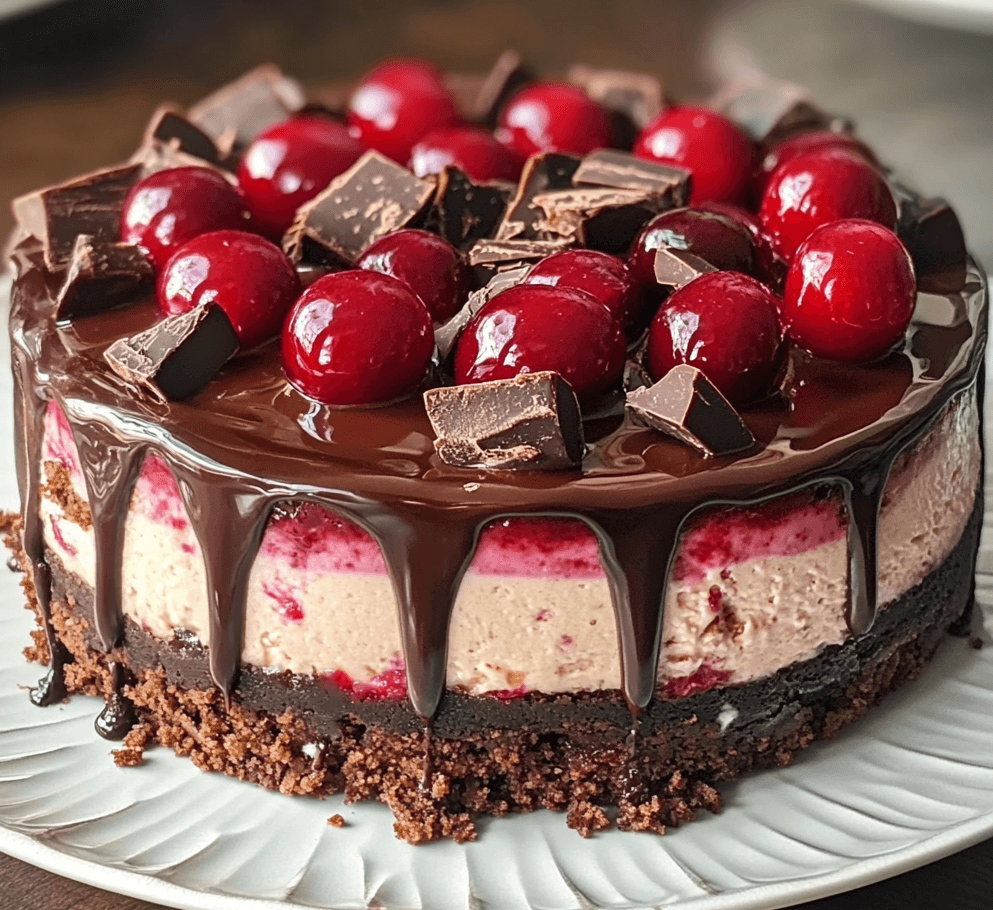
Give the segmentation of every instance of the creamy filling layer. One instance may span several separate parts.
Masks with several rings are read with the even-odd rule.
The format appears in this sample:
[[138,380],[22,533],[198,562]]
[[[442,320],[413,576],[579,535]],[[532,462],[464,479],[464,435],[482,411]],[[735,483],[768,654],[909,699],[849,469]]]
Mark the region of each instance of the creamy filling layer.
[[[752,509],[713,509],[693,520],[681,539],[666,601],[659,679],[672,696],[763,677],[846,638],[847,566],[846,523],[836,490],[797,493]],[[570,519],[513,519],[488,525],[456,599],[449,635],[448,686],[509,698],[530,691],[552,693],[620,687],[620,666],[616,625],[594,535],[584,524]],[[405,688],[396,606],[379,545],[363,530],[318,507],[306,506],[273,515],[251,574],[242,660],[264,668],[328,675],[359,698],[402,698]],[[879,596],[882,607],[920,582],[955,547],[972,509],[980,468],[976,395],[973,390],[950,403],[925,439],[897,460],[885,489],[879,525]],[[153,453],[146,461],[131,500],[124,543],[123,611],[152,634],[165,638],[182,628],[210,646],[202,554],[169,468]],[[46,417],[44,458],[49,477],[40,506],[48,544],[83,582],[94,584],[94,541],[87,517],[85,484],[68,424],[53,404]]]

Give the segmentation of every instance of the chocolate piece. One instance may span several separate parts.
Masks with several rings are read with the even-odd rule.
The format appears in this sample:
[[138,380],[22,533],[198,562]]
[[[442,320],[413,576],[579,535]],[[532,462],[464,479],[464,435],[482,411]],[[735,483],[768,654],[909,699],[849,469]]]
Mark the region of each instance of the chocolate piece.
[[731,454],[751,448],[754,444],[754,438],[732,406],[701,371],[694,367],[683,364],[672,368],[663,378],[650,387],[627,393],[627,406],[634,414],[650,426],[660,430],[699,450],[707,457]]
[[71,319],[110,309],[131,302],[154,286],[154,270],[145,253],[135,245],[102,242],[89,235],[80,235],[76,241],[66,277],[56,300],[58,321]]
[[474,183],[466,174],[456,167],[449,165],[443,168],[438,178],[438,184],[433,205],[434,227],[441,236],[458,249],[467,250],[478,240],[491,236],[506,209],[510,194],[502,185]]
[[965,284],[967,256],[962,228],[956,214],[943,198],[901,199],[898,234],[912,258],[920,289],[935,294],[952,294],[960,292]]
[[618,146],[628,149],[633,145],[638,133],[661,113],[664,105],[663,87],[661,80],[651,74],[609,69],[599,69],[583,65],[574,65],[567,72],[567,80],[584,90],[587,95],[607,110],[611,114],[615,141]]
[[652,217],[670,208],[670,196],[642,189],[620,189],[608,187],[579,187],[537,194],[531,203],[543,211],[544,217],[535,225],[541,235],[559,235],[576,241],[589,248],[617,255],[625,255],[641,229]]
[[580,159],[575,156],[555,153],[547,153],[531,157],[526,163],[518,185],[517,191],[506,212],[496,235],[499,240],[522,238],[535,239],[538,235],[536,224],[544,217],[542,211],[532,204],[535,196],[553,190],[571,187],[573,176],[580,164]]
[[45,263],[49,270],[57,271],[66,267],[71,260],[77,236],[84,234],[93,236],[97,241],[114,242],[119,239],[121,211],[128,192],[141,175],[141,166],[136,163],[88,173],[61,184],[48,187],[15,199],[12,204],[13,213],[22,226],[42,243]]
[[334,270],[325,265],[306,263],[297,263],[296,270],[302,288],[307,288],[317,280],[327,274],[331,273]]
[[524,263],[534,263],[554,253],[570,248],[574,243],[569,239],[565,237],[547,240],[482,240],[473,245],[468,252],[469,264],[473,269],[477,281],[481,286],[490,281],[497,273]]
[[531,266],[526,265],[495,273],[486,285],[472,293],[465,304],[451,319],[435,329],[435,338],[441,362],[445,361],[453,349],[463,329],[473,315],[495,296],[504,290],[522,282],[530,271]]
[[491,126],[495,125],[501,108],[513,94],[536,78],[534,73],[523,65],[520,55],[516,51],[507,50],[500,54],[490,71],[484,78],[479,86],[476,96],[469,109],[469,119]]
[[214,140],[205,132],[185,117],[172,105],[160,105],[153,114],[144,134],[143,146],[151,146],[157,142],[188,155],[216,164],[220,164],[220,154]]
[[427,415],[436,434],[435,449],[445,463],[456,466],[498,469],[525,468],[551,470],[579,466],[585,447],[578,403],[571,387],[555,372],[539,372],[483,383],[435,388],[423,393]]
[[661,247],[656,251],[655,262],[655,276],[658,284],[671,290],[675,290],[687,284],[700,275],[715,271],[715,267],[703,259],[685,250],[665,247]]
[[573,184],[613,187],[619,189],[646,190],[666,196],[668,200],[668,208],[682,207],[688,204],[691,187],[691,173],[688,169],[640,159],[629,153],[616,150],[602,149],[586,155],[573,175]]
[[219,306],[199,306],[188,312],[166,317],[147,330],[115,342],[106,349],[104,356],[113,371],[127,381],[144,387],[159,399],[183,399],[195,394],[207,384],[238,349],[238,339],[227,316]]
[[233,150],[244,146],[265,129],[286,118],[304,105],[306,99],[300,84],[273,65],[264,65],[254,69],[202,99],[188,110],[188,118],[214,139],[222,156],[226,156]]
[[732,120],[757,142],[773,143],[797,132],[832,128],[834,118],[817,108],[809,92],[801,86],[773,79],[765,79],[731,85],[712,99],[714,108]]

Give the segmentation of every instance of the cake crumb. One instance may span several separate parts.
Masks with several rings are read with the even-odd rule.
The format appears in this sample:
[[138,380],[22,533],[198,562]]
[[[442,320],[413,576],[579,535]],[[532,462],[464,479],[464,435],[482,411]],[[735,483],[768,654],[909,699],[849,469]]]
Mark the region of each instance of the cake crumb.
[[576,800],[569,807],[567,814],[567,823],[568,827],[578,832],[583,838],[590,838],[594,832],[610,827],[610,821],[606,813],[602,808],[584,800]]
[[328,825],[335,828],[343,828],[346,823],[344,818],[339,812],[329,817],[327,821]]
[[971,636],[969,639],[969,644],[972,649],[978,650],[982,649],[983,645],[982,639],[977,636]]

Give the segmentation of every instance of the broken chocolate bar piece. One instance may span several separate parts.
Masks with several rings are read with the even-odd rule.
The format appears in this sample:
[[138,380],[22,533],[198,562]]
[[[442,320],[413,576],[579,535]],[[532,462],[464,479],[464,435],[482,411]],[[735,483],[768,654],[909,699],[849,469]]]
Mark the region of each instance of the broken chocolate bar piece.
[[624,151],[603,149],[595,151],[583,158],[573,177],[573,184],[649,191],[666,196],[669,208],[687,206],[691,189],[691,173],[688,169],[644,160]]
[[256,135],[300,109],[306,100],[299,82],[285,75],[277,66],[265,65],[254,69],[202,99],[188,110],[188,118],[213,138],[222,156],[226,157],[232,150],[246,146]]
[[157,398],[177,400],[186,398],[201,390],[239,349],[238,339],[224,311],[219,306],[205,305],[181,314],[166,317],[147,330],[115,342],[104,352],[104,358],[113,370],[127,382],[146,388]]
[[435,192],[435,181],[421,178],[377,152],[369,150],[353,166],[333,180],[326,189],[299,209],[295,220],[283,240],[284,249],[293,262],[314,258],[320,263],[352,265],[369,245],[387,234],[411,225],[423,212]]
[[541,209],[533,205],[534,196],[553,190],[572,187],[572,178],[580,164],[580,159],[571,155],[555,153],[546,153],[531,157],[525,165],[514,197],[511,201],[495,237],[501,241],[521,238],[532,239],[538,237],[537,223],[544,217]]
[[427,414],[436,434],[435,449],[444,462],[453,466],[498,469],[524,468],[549,470],[572,468],[580,465],[585,447],[578,403],[571,387],[555,372],[539,372],[483,383],[435,388],[423,393]]
[[143,140],[143,146],[162,144],[185,154],[215,164],[220,164],[220,154],[214,140],[205,132],[181,114],[175,106],[166,104],[159,106],[153,114],[146,129]]
[[124,202],[132,186],[142,175],[141,164],[129,164],[124,166],[98,170],[63,183],[45,188],[15,199],[12,204],[13,213],[22,227],[42,243],[45,263],[49,270],[58,271],[68,266],[72,258],[76,238],[81,234],[87,234],[102,242],[116,242],[120,234],[120,217]]
[[965,283],[967,255],[962,227],[957,216],[946,201],[940,198],[901,198],[898,235],[910,253],[918,280],[918,289],[937,294],[955,294],[962,290]]
[[685,250],[666,247],[661,247],[656,251],[655,262],[655,276],[658,284],[673,291],[683,286],[703,274],[716,271],[715,267],[703,259]]
[[480,240],[468,250],[469,265],[473,268],[476,280],[479,285],[485,285],[496,274],[509,268],[514,268],[520,264],[537,262],[549,255],[569,248],[574,245],[571,239],[563,237],[544,240],[527,240],[523,239],[507,240]]
[[627,393],[627,408],[646,424],[696,448],[708,457],[733,454],[751,448],[754,444],[754,438],[735,409],[698,368],[683,364],[674,367],[660,380],[648,388],[643,388]]
[[500,54],[490,71],[481,82],[476,95],[468,110],[469,119],[491,127],[495,125],[501,108],[512,95],[536,78],[535,74],[523,64],[520,56],[516,51],[507,50]]
[[57,319],[62,321],[105,311],[131,302],[154,287],[154,271],[151,263],[143,251],[134,245],[101,241],[89,235],[80,235],[76,240],[66,277],[57,297]]
[[574,65],[567,72],[566,80],[581,88],[593,100],[606,109],[611,116],[615,142],[621,148],[631,148],[639,132],[643,129],[662,112],[664,104],[663,88],[661,80],[651,74],[609,69],[599,69],[583,65]]
[[832,128],[835,118],[816,107],[808,90],[792,83],[771,79],[733,84],[713,98],[713,107],[736,123],[755,141],[772,144],[798,132]]
[[452,245],[461,250],[466,251],[478,240],[492,236],[507,206],[510,195],[502,185],[475,183],[459,168],[447,164],[440,172],[433,205],[434,226],[439,234]]
[[530,271],[530,264],[495,273],[485,286],[473,292],[459,311],[449,320],[435,329],[435,339],[440,361],[444,362],[452,351],[462,331],[473,315],[500,292],[522,282]]

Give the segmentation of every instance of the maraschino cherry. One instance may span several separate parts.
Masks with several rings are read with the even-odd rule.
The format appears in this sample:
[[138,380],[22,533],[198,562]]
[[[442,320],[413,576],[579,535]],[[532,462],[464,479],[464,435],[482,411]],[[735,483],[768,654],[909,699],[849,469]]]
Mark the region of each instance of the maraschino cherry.
[[827,130],[820,130],[812,132],[796,134],[782,141],[766,152],[758,166],[753,177],[753,188],[757,199],[761,199],[769,178],[777,167],[802,155],[833,149],[845,150],[865,159],[869,163],[874,165],[878,163],[870,148],[849,133],[839,133]]
[[121,215],[121,241],[141,247],[157,269],[161,269],[176,249],[192,238],[211,231],[247,229],[249,225],[248,209],[242,194],[217,171],[205,167],[189,166],[162,170],[145,177],[134,185],[126,198]]
[[440,173],[446,165],[455,165],[476,182],[499,180],[515,182],[519,179],[523,165],[523,158],[506,146],[499,142],[491,132],[477,127],[460,126],[433,131],[425,136],[414,146],[409,163],[410,169],[419,177]]
[[255,138],[245,151],[238,168],[239,185],[247,200],[256,227],[268,236],[278,239],[291,225],[297,208],[318,194],[337,176],[349,168],[362,154],[363,149],[343,124],[328,117],[301,115],[274,125]]
[[423,377],[435,346],[429,310],[407,285],[392,276],[366,270],[350,270],[324,276],[313,283],[298,299],[287,317],[282,334],[282,364],[288,380],[306,396],[329,405],[360,405],[387,402],[411,390]]
[[383,63],[372,71],[359,84],[349,100],[347,118],[350,131],[365,147],[374,149],[403,165],[409,161],[413,147],[424,136],[434,130],[458,125],[461,121],[453,99],[437,69],[426,63],[415,60],[395,60]]
[[530,85],[514,95],[501,111],[496,135],[498,139],[524,159],[543,152],[559,152],[581,155],[612,145],[611,121],[607,112],[576,86],[561,83],[543,82]]
[[468,297],[470,280],[469,269],[462,254],[441,237],[423,230],[407,229],[388,234],[368,247],[356,262],[356,267],[392,276],[406,283],[423,302],[435,323],[445,322],[457,313]]
[[157,299],[160,310],[168,315],[186,312],[201,304],[214,303],[224,310],[243,348],[250,348],[277,334],[286,313],[299,293],[300,287],[296,271],[281,249],[259,235],[240,231],[218,231],[200,235],[177,249],[158,277]]
[[646,360],[651,377],[658,380],[677,364],[688,364],[701,370],[732,404],[739,405],[764,397],[769,391],[778,367],[778,355],[783,337],[779,321],[777,300],[767,287],[752,277],[735,272],[719,271],[701,275],[673,293],[657,313],[649,329]]
[[550,371],[560,373],[579,398],[589,400],[618,381],[624,366],[626,343],[621,325],[604,305],[585,293],[574,289],[525,284],[512,287],[494,297],[468,322],[459,339],[454,362],[456,383],[466,384],[514,377],[523,373]]
[[781,309],[786,333],[800,346],[823,358],[846,361],[871,361],[883,355],[904,337],[916,302],[916,281],[910,256],[901,242],[890,230],[872,221],[849,219],[830,223],[815,229],[799,248],[789,269]]

